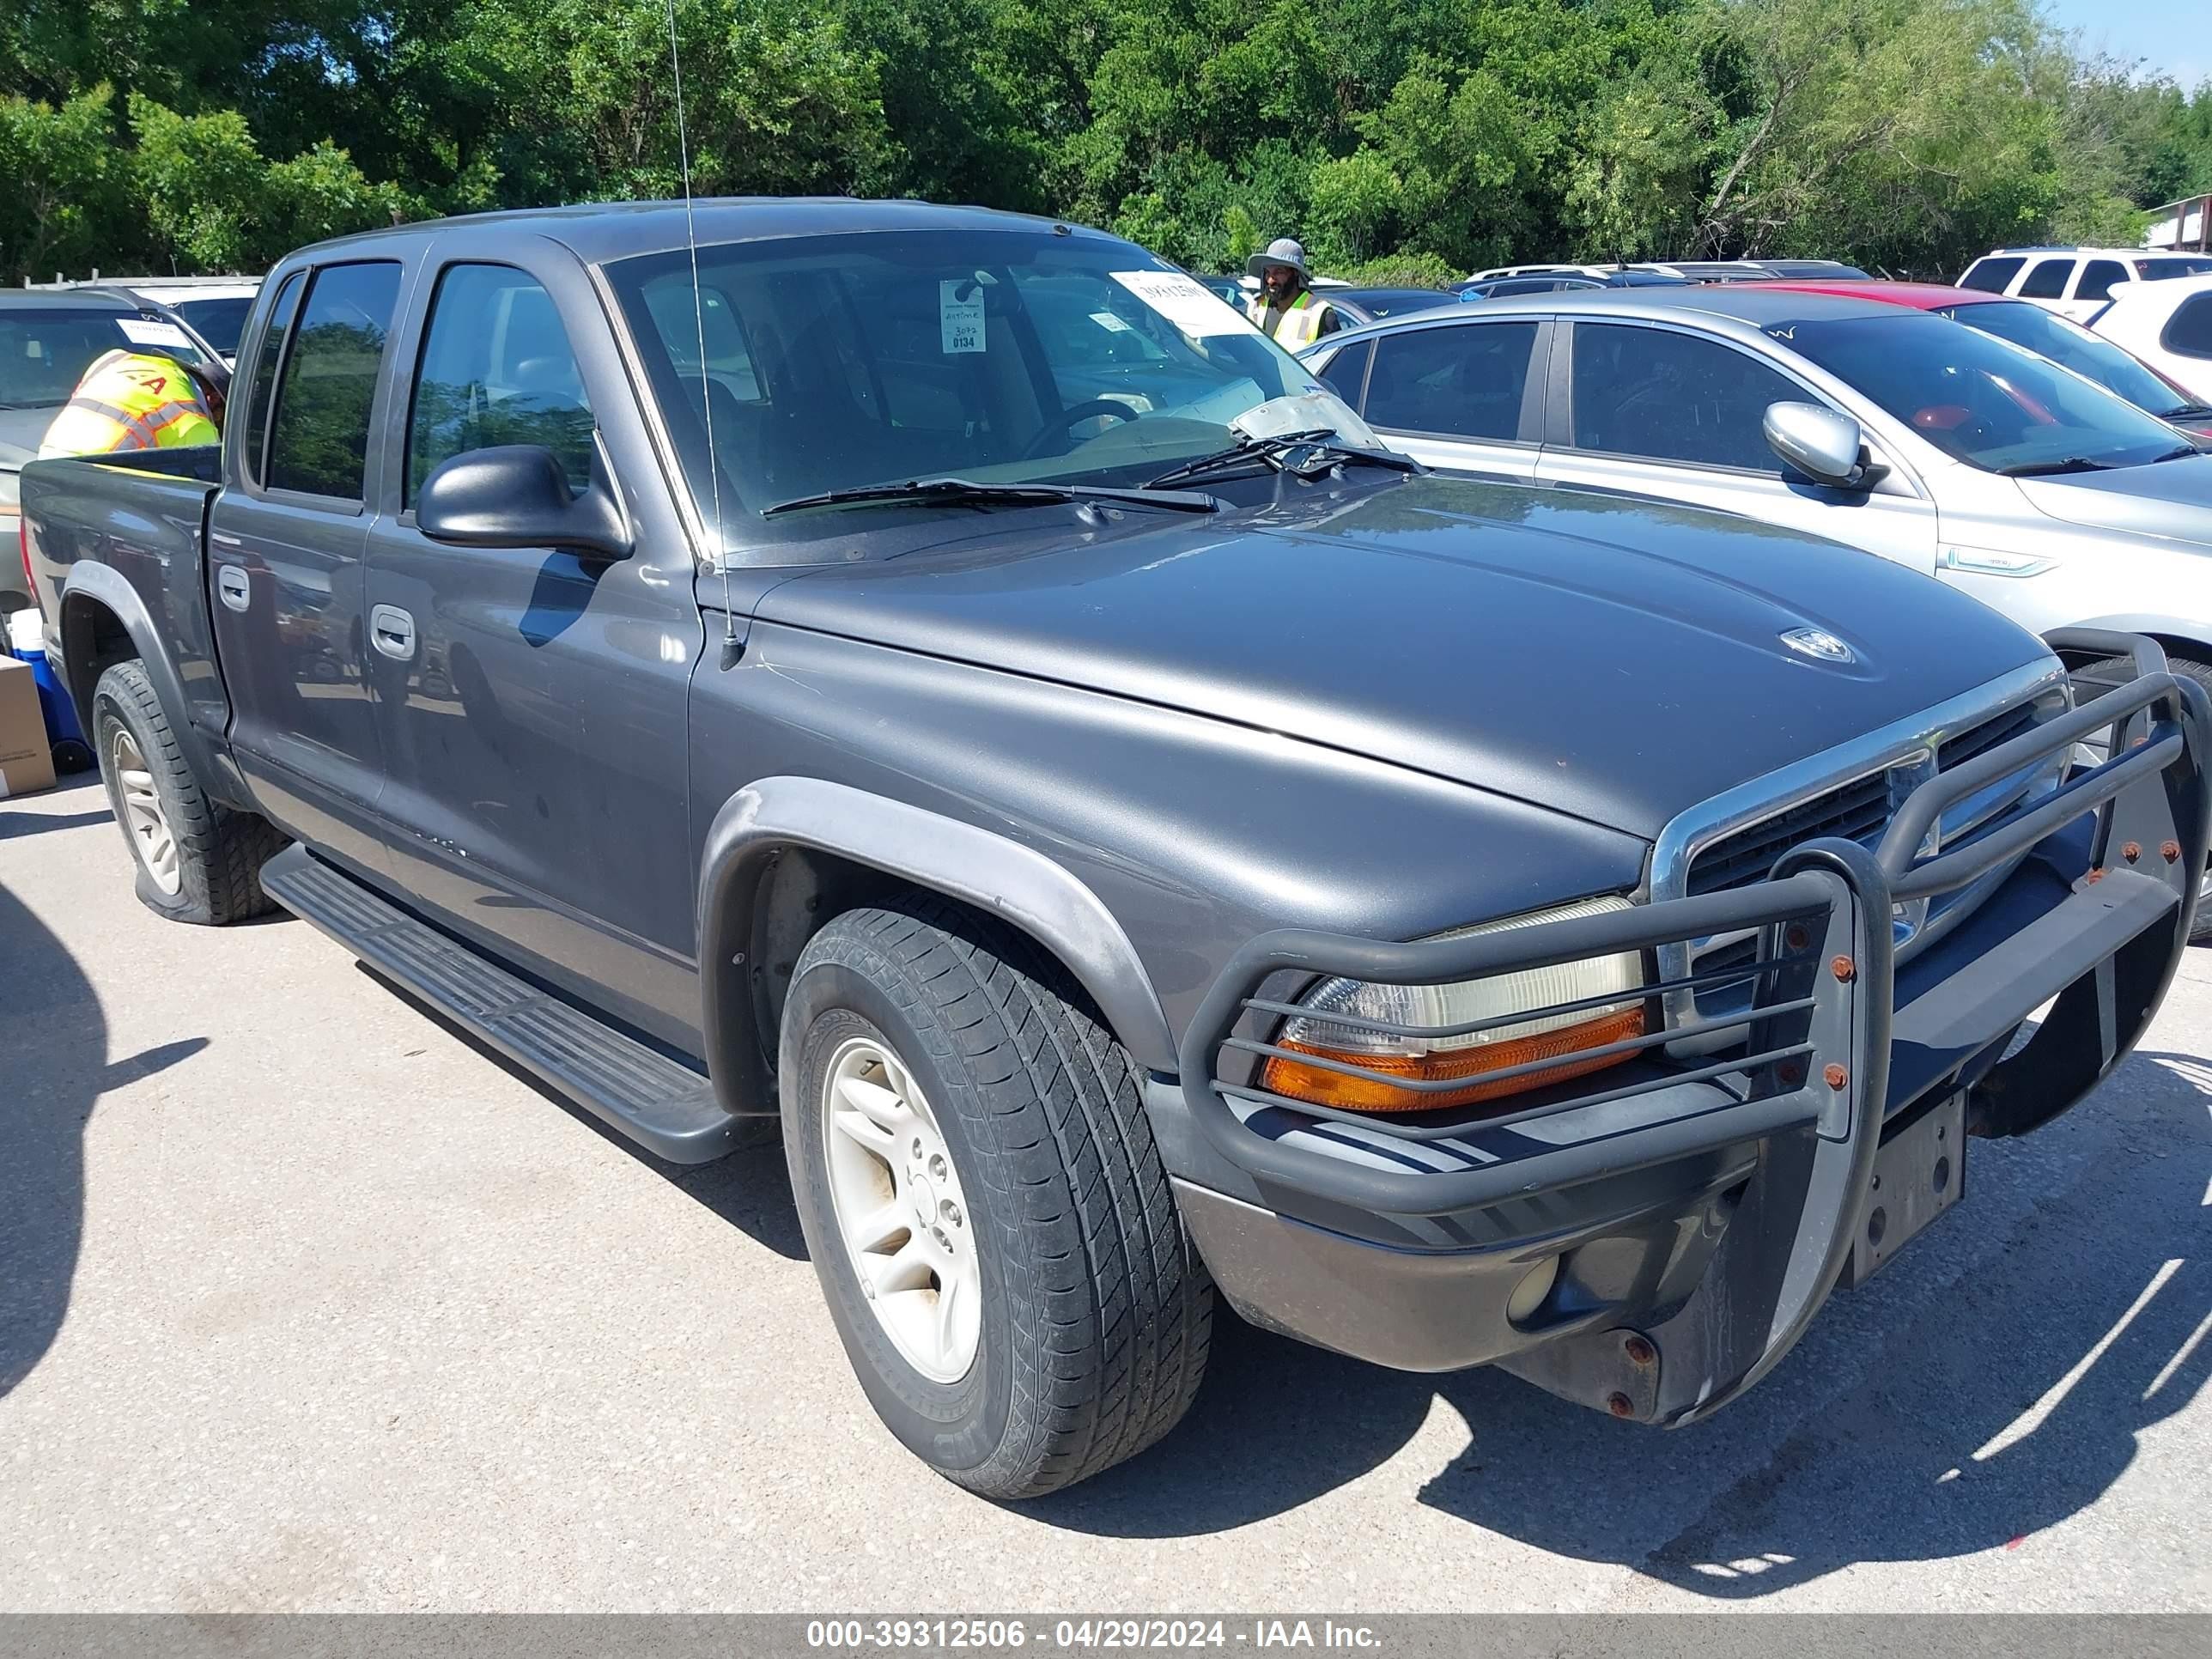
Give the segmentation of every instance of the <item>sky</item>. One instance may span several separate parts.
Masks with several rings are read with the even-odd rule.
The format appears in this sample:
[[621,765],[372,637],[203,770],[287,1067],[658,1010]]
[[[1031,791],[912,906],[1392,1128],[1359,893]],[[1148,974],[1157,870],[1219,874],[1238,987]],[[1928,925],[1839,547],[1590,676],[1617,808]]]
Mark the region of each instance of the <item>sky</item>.
[[2078,32],[2090,51],[2103,50],[2120,58],[2145,59],[2148,70],[2165,73],[2187,88],[2212,77],[2212,0],[2045,0],[2045,12],[2063,28]]

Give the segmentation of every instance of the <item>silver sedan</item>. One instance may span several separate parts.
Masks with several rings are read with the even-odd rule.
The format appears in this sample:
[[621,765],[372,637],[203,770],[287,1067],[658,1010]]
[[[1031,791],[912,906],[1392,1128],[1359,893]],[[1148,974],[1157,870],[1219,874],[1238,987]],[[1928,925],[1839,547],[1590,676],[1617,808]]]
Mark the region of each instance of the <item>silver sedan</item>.
[[2212,680],[2212,458],[2171,427],[2040,356],[1938,316],[1862,300],[1740,285],[1540,294],[1413,315],[1328,337],[1304,359],[1392,445],[1433,465],[1539,483],[1600,488],[1725,510],[1859,546],[1961,587],[2039,633],[2075,625],[2136,631],[2159,637],[2184,671]]

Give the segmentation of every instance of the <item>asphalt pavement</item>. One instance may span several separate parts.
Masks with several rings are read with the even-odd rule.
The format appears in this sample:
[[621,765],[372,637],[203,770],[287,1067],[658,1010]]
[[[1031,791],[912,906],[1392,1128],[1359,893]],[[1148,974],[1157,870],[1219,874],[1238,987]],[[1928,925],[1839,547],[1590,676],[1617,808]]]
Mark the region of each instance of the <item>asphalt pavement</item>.
[[823,1314],[776,1151],[682,1172],[635,1152],[397,994],[297,921],[208,931],[163,923],[133,899],[128,854],[93,781],[0,805],[0,1608],[16,1611],[565,1610],[988,1611],[2212,1610],[2212,951],[2195,952],[2143,1048],[2092,1101],[2032,1139],[1972,1145],[1966,1200],[1864,1288],[1837,1297],[1797,1351],[1747,1401],[1676,1434],[1612,1422],[1497,1374],[1391,1375],[1228,1323],[1197,1409],[1146,1457],[1041,1504],[996,1508],[933,1476],[876,1425]]

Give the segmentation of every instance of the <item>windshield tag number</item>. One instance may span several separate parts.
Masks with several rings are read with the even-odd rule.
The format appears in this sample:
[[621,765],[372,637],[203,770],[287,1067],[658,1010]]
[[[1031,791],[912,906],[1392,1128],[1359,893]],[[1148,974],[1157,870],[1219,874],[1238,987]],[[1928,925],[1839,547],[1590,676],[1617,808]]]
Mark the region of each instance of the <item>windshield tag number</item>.
[[951,279],[939,281],[939,310],[942,352],[945,355],[981,353],[986,349],[983,288],[972,279]]

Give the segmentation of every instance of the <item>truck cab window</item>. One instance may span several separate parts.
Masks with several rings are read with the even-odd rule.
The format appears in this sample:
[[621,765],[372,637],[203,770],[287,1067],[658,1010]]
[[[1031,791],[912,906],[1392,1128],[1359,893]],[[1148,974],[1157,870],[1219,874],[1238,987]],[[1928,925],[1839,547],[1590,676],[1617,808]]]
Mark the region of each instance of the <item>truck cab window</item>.
[[245,466],[247,477],[255,483],[263,482],[269,415],[277,371],[304,282],[303,274],[296,270],[288,276],[278,292],[253,365],[250,393],[241,416],[246,438]]
[[398,289],[400,267],[395,261],[328,266],[315,274],[301,309],[295,338],[280,371],[282,382],[270,432],[265,487],[350,501],[361,501],[375,386]]
[[409,430],[405,498],[410,503],[432,470],[452,456],[491,446],[542,445],[558,458],[572,489],[580,492],[589,484],[593,419],[574,351],[551,297],[535,279],[510,266],[464,263],[448,267],[440,277],[416,379]]

